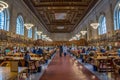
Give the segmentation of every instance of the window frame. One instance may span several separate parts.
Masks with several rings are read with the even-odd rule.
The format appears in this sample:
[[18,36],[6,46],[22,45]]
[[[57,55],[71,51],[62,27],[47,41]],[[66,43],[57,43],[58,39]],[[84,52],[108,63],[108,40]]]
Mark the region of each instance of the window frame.
[[102,35],[107,33],[107,29],[106,18],[104,15],[101,15],[99,19],[99,23],[98,32],[99,35]]
[[32,38],[32,29],[31,27],[28,31],[28,38]]
[[[3,22],[0,21],[0,29],[7,31],[9,31],[9,19],[10,21],[9,16],[10,18],[8,9],[4,9],[1,13],[0,11],[0,15],[2,12],[2,16],[1,14],[0,18],[4,18],[3,19]],[[2,19],[0,19],[1,21]]]
[[114,30],[120,30],[120,8],[119,3],[120,3],[119,1],[115,7],[114,12]]
[[23,35],[24,35],[24,20],[22,16],[23,15],[19,15],[16,20],[16,34]]

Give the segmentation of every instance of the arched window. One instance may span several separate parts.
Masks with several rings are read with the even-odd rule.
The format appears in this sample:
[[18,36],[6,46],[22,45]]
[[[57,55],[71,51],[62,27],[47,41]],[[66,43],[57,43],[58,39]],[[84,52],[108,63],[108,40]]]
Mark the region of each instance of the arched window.
[[17,18],[16,23],[16,34],[24,35],[24,21],[22,16],[20,14]]
[[31,27],[28,31],[28,38],[32,38],[32,29]]
[[119,30],[120,28],[120,8],[119,3],[118,3],[115,8],[114,13],[114,30]]
[[37,35],[38,37],[37,32],[37,28],[33,29],[35,30],[34,35],[34,39],[37,40]]
[[1,12],[0,13],[0,29],[4,30],[9,31],[9,13],[7,9],[6,9]]
[[103,16],[100,16],[99,21],[99,28],[98,29],[99,35],[105,34],[107,31],[106,24],[106,20],[105,16],[101,15]]

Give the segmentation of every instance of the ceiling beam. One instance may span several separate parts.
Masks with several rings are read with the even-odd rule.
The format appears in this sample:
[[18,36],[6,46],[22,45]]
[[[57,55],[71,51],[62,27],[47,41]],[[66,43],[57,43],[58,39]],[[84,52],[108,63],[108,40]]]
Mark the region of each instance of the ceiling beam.
[[72,7],[36,7],[37,10],[42,11],[40,10],[47,11],[52,11],[50,10],[59,11],[66,11],[67,13],[68,10],[73,11],[83,10],[87,8],[87,6],[83,6],[85,7],[82,6],[80,7],[76,7],[78,8]]
[[82,5],[88,5],[90,0],[86,1],[80,2],[82,1],[74,2],[75,1],[70,2],[72,1],[67,2],[63,1],[64,2],[56,1],[58,2],[52,1],[40,2],[36,1],[32,1],[33,3],[37,5],[39,5],[43,4],[41,5],[45,4],[43,5],[50,4],[75,4],[79,5],[77,4]]
[[85,7],[89,5],[89,3],[85,2],[44,2],[36,3],[38,2],[33,2],[34,6],[37,7],[81,7],[79,6],[83,7],[81,6]]
[[43,8],[46,7],[82,7],[86,8],[88,6],[76,5],[41,5],[37,6],[34,7],[41,7]]
[[90,0],[88,0],[84,1],[86,0],[34,0],[32,1],[43,2],[85,2]]
[[74,26],[76,24],[72,24],[64,23],[50,23],[52,24],[47,24],[48,26],[59,25],[57,26],[61,25],[65,25]]
[[[54,33],[69,33],[73,31],[76,27],[79,22],[91,8],[91,6],[94,6],[96,0],[24,0],[26,4],[36,15],[44,25],[49,32]],[[68,17],[65,19],[70,21],[69,23],[64,21],[62,21],[60,22],[55,20],[55,22],[53,22],[54,20],[54,16],[55,18],[54,14],[58,12],[58,13],[62,13],[63,12],[68,14]],[[60,26],[61,25],[65,26],[66,27],[62,30],[60,30],[54,27]],[[79,17],[79,20],[75,21],[74,20],[78,19]],[[72,21],[73,19],[73,23],[71,23]]]
[[55,30],[57,31],[49,31],[52,33],[70,33],[72,31],[61,31]]
[[41,17],[35,7],[34,7],[32,2],[30,0],[28,3],[28,0],[23,0],[25,3],[31,10],[35,15],[37,18],[38,16],[38,18],[43,25],[48,31],[49,33],[49,30],[44,21],[43,22],[43,18],[42,20]]

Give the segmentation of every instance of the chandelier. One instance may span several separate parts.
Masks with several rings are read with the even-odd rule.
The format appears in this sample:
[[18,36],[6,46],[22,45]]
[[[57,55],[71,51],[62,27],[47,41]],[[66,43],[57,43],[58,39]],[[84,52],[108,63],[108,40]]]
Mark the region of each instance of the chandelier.
[[80,36],[80,34],[76,34],[76,37],[79,38]]
[[93,27],[91,28],[97,29],[99,25],[99,23],[92,23],[89,25]]
[[86,31],[81,31],[81,34],[84,35],[88,32]]
[[43,33],[40,31],[35,32],[39,35],[41,35]]
[[48,37],[46,37],[46,41],[51,41],[53,40]]
[[52,42],[53,40],[52,39],[48,39],[48,41]]
[[8,4],[2,1],[0,1],[0,12],[1,12],[6,8],[8,8]]
[[77,40],[77,38],[75,37],[73,37],[72,40]]
[[46,38],[47,35],[42,35],[42,38]]
[[48,40],[51,38],[47,37],[44,39]]
[[69,39],[69,41],[72,41],[72,39]]
[[24,24],[24,27],[25,25],[28,30],[34,26],[32,23],[28,23]]

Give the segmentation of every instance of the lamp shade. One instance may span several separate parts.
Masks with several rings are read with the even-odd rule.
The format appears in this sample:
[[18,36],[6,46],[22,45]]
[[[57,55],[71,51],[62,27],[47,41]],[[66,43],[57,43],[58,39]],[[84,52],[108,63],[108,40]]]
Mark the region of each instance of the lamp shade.
[[99,25],[99,23],[91,23],[90,26],[92,26],[93,29],[97,29]]
[[86,31],[81,31],[81,34],[84,35],[88,32]]
[[32,23],[25,23],[24,25],[28,30],[34,26]]
[[42,38],[46,38],[47,35],[42,35]]
[[72,40],[77,40],[77,38],[75,37],[73,37]]
[[76,34],[76,37],[79,38],[80,36],[80,34]]
[[43,33],[40,31],[35,32],[39,35],[41,35]]

